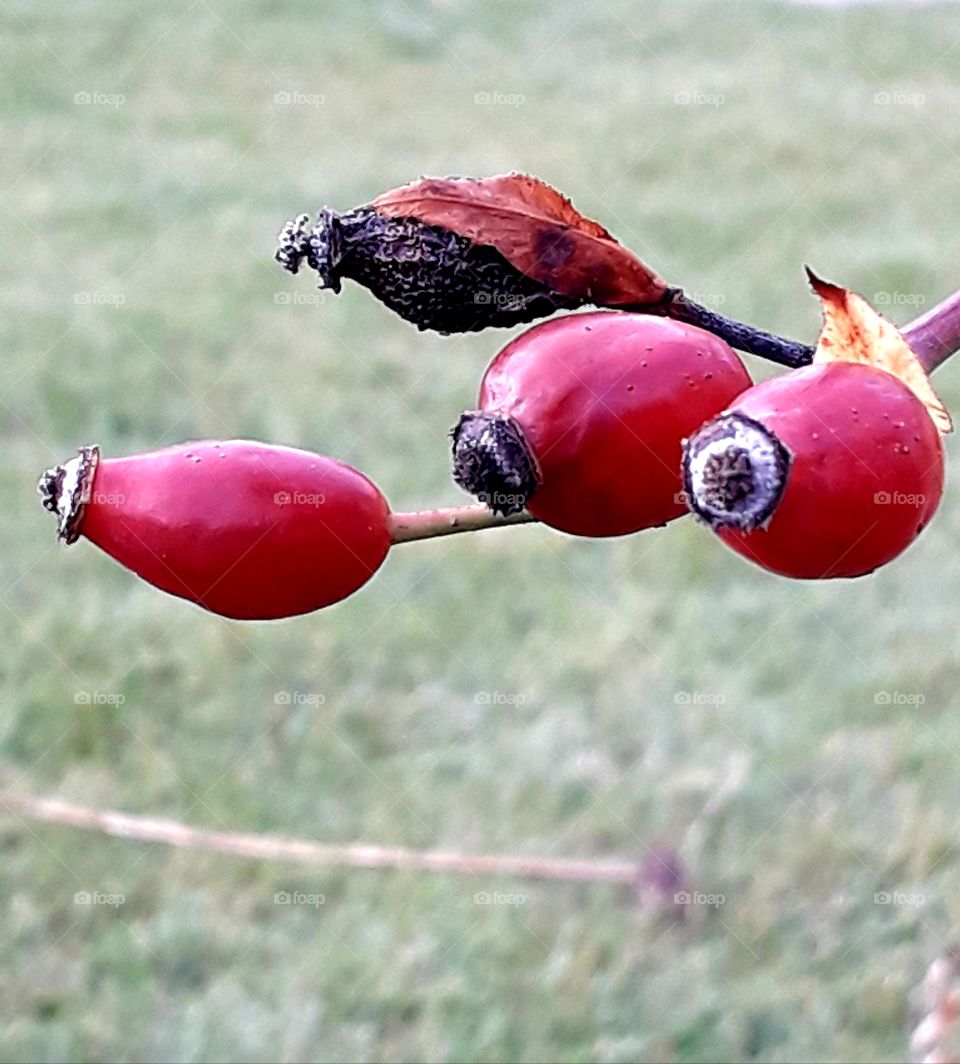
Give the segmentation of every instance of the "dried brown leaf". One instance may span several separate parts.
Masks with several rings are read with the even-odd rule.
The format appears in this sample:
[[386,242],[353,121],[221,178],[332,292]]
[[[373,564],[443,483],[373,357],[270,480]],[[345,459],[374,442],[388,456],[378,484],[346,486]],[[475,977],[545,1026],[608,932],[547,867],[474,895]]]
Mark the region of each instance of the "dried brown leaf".
[[427,224],[447,229],[476,243],[493,247],[519,271],[564,296],[602,306],[650,308],[663,303],[670,292],[668,285],[631,252],[618,243],[602,226],[578,213],[567,197],[533,176],[514,173],[486,178],[427,178],[382,194],[371,203],[380,214],[392,218],[414,218]]
[[934,391],[922,364],[895,325],[885,318],[856,292],[820,279],[807,267],[810,284],[822,301],[823,327],[813,363],[840,361],[862,362],[884,370],[898,377],[925,405],[941,433],[950,433],[953,429],[951,417]]

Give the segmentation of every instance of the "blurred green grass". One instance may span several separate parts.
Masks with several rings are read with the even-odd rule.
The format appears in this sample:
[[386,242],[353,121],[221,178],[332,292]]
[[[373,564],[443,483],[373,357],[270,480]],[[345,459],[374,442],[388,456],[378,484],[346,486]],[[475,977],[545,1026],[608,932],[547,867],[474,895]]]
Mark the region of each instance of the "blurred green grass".
[[[886,1060],[902,1058],[914,987],[960,921],[957,551],[960,511],[955,484],[920,544],[879,574],[852,584],[788,584],[751,569],[690,523],[612,543],[581,542],[530,527],[399,549],[365,593],[328,612],[289,623],[244,628],[156,593],[83,544],[63,554],[33,492],[37,472],[89,440],[118,455],[191,438],[249,436],[321,449],[362,467],[400,508],[454,501],[444,437],[506,333],[446,339],[417,333],[352,287],[315,305],[309,278],[287,278],[270,260],[282,220],[326,203],[343,209],[421,173],[537,172],[672,279],[729,314],[811,338],[819,321],[800,264],[882,299],[898,321],[957,286],[959,9],[819,9],[748,2],[524,5],[415,0],[351,5],[204,1],[163,5],[8,0],[0,7],[3,159],[0,169],[0,424],[5,456],[0,472],[0,780],[7,786],[209,826],[351,841],[543,855],[642,857],[654,843],[678,847],[693,889],[726,897],[676,926],[613,890],[351,871],[307,872],[145,846],[2,819],[0,1057],[5,1060]],[[274,905],[277,890],[324,893],[322,908]],[[523,890],[523,906],[476,905],[476,892]],[[949,366],[936,381],[947,403],[960,410],[960,376]],[[77,891],[123,893],[121,907],[74,905]],[[875,905],[876,892],[922,893],[924,905]],[[124,696],[123,705],[76,703],[81,692]],[[276,703],[279,692],[308,694],[322,705]],[[476,93],[515,100],[478,105]]]

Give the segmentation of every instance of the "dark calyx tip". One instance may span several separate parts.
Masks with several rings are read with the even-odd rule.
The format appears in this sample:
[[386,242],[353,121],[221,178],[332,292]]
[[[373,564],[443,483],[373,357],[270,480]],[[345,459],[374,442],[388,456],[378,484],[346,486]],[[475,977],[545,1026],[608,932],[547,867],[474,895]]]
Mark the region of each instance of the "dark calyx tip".
[[735,413],[721,416],[705,424],[684,444],[683,473],[686,502],[690,509],[714,528],[727,527],[748,531],[764,526],[772,517],[785,490],[791,462],[790,453],[776,435],[760,423],[742,414]]
[[462,415],[458,424],[452,431],[453,475],[457,484],[487,506],[492,512],[505,516],[523,512],[529,499],[540,485],[540,478],[536,463],[519,424],[511,417],[479,412],[469,412]]
[[70,545],[78,539],[84,510],[91,497],[93,482],[100,454],[99,447],[92,445],[79,448],[78,456],[61,465],[49,469],[39,478],[38,489],[44,508],[58,516],[58,538]]
[[311,227],[308,213],[300,214],[294,219],[286,222],[278,237],[279,245],[274,258],[284,269],[293,274],[297,274],[303,261],[318,273],[320,281],[319,287],[339,293],[341,286],[341,280],[338,268],[342,257],[342,239],[337,212],[325,207],[318,212],[316,224]]
[[309,245],[309,215],[305,213],[299,215],[294,219],[286,222],[278,237],[279,246],[275,254],[275,259],[284,269],[293,274],[298,273],[301,261],[307,254]]

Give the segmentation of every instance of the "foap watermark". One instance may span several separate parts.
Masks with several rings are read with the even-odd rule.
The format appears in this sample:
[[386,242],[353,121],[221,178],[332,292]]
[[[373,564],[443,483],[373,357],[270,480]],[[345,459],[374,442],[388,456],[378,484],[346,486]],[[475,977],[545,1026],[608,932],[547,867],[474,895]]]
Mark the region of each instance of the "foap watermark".
[[98,891],[80,891],[73,894],[73,904],[78,905],[85,905],[89,906],[102,905],[114,908],[118,908],[125,904],[126,896],[121,893],[110,893]]
[[706,93],[698,91],[681,91],[674,94],[673,100],[675,105],[688,106],[710,106],[718,108],[726,102],[726,95],[718,93]]
[[697,891],[678,891],[673,894],[673,902],[677,905],[703,906],[717,908],[726,903],[725,895],[718,893],[712,893]]
[[475,693],[474,698],[475,704],[482,705],[522,705],[526,703],[527,699],[526,695],[520,692],[506,692],[496,690],[492,691],[479,691]]
[[681,303],[696,304],[710,308],[718,308],[724,305],[727,301],[725,293],[697,292],[684,292],[682,295],[678,296],[676,301]]
[[78,306],[107,306],[116,308],[125,304],[126,298],[124,294],[119,292],[82,291],[73,294],[73,303]]
[[[722,488],[709,488],[705,486],[699,486],[695,497],[700,500],[700,506],[709,507],[720,510],[726,510],[729,501]],[[686,506],[690,509],[696,509],[699,513],[699,506],[695,507],[691,495],[687,492],[682,490],[674,494],[673,498],[674,504]]]
[[298,292],[282,291],[274,293],[273,302],[277,305],[299,305],[318,306],[324,304],[324,295],[320,292]]
[[874,705],[915,706],[925,705],[926,701],[925,694],[918,692],[884,691],[874,693]]
[[279,491],[274,494],[274,504],[279,507],[294,506],[308,506],[316,508],[322,506],[326,502],[324,493],[293,491],[295,492]]
[[526,301],[524,297],[513,293],[489,291],[476,291],[473,300],[476,305],[494,306],[502,310],[518,310],[524,308]]
[[278,106],[304,106],[319,107],[324,105],[326,98],[324,94],[318,93],[308,93],[297,91],[282,90],[275,93],[273,99],[274,104]]
[[281,891],[273,893],[273,901],[275,905],[303,906],[317,908],[325,904],[325,895],[318,893],[307,893],[299,891]]
[[917,109],[924,105],[926,101],[926,95],[920,92],[906,90],[892,89],[877,92],[873,98],[874,104],[885,106],[908,106]]
[[895,891],[881,891],[875,893],[873,897],[874,904],[881,905],[892,905],[900,907],[919,908],[926,904],[926,897],[923,893]]
[[926,504],[927,498],[924,494],[917,493],[891,492],[881,491],[874,494],[874,504],[881,506],[903,506],[917,509]]
[[921,307],[927,302],[926,296],[920,293],[912,292],[888,291],[878,291],[873,294],[873,302],[875,306],[900,307]]
[[722,705],[726,702],[726,696],[720,693],[715,692],[695,691],[678,691],[674,693],[673,701],[676,705],[713,705],[717,706]]
[[126,500],[126,496],[121,493],[112,492],[92,491],[90,497],[91,502],[101,507],[122,506]]
[[528,900],[527,895],[520,893],[508,893],[496,891],[485,891],[474,894],[473,899],[475,905],[495,905],[519,907],[525,905]]
[[107,93],[96,91],[79,91],[73,95],[73,104],[81,106],[102,106],[116,108],[123,106],[126,101],[126,95],[118,93]]
[[480,492],[475,496],[478,501],[485,504],[492,509],[504,509],[514,513],[518,509],[523,509],[526,504],[527,496],[523,494],[515,494],[500,492]]
[[519,93],[507,93],[499,91],[482,91],[473,94],[473,101],[475,105],[484,106],[502,106],[521,107],[526,101],[526,97]]
[[324,694],[316,692],[308,692],[284,690],[274,693],[274,704],[290,706],[320,706],[326,703],[326,698]]
[[126,702],[126,695],[117,692],[88,691],[84,690],[75,692],[73,700],[75,705],[110,706],[123,706]]

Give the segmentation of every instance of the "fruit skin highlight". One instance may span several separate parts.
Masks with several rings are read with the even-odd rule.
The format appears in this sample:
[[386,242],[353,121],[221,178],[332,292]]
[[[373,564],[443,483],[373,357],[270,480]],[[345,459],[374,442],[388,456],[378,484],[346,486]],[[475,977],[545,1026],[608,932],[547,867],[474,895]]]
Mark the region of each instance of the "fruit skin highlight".
[[188,443],[145,454],[101,460],[96,448],[84,448],[80,458],[47,472],[39,483],[45,506],[60,515],[60,537],[71,543],[81,534],[152,585],[227,617],[244,620],[274,619],[306,613],[341,600],[364,585],[382,564],[390,547],[389,506],[380,491],[361,473],[331,458],[296,449],[248,441]]
[[685,489],[691,506],[732,549],[774,573],[802,579],[861,576],[887,563],[907,548],[932,518],[943,492],[944,456],[941,436],[924,403],[896,375],[864,363],[839,361],[815,364],[767,381],[745,392],[721,416],[703,426],[684,446]]
[[569,534],[596,537],[623,535],[665,523],[686,513],[680,474],[681,440],[750,386],[750,378],[740,359],[723,340],[698,328],[667,319],[625,312],[602,311],[565,316],[536,326],[509,343],[493,360],[482,379],[478,410],[464,414],[453,432],[454,479],[497,513],[510,514],[525,508],[540,521]]

